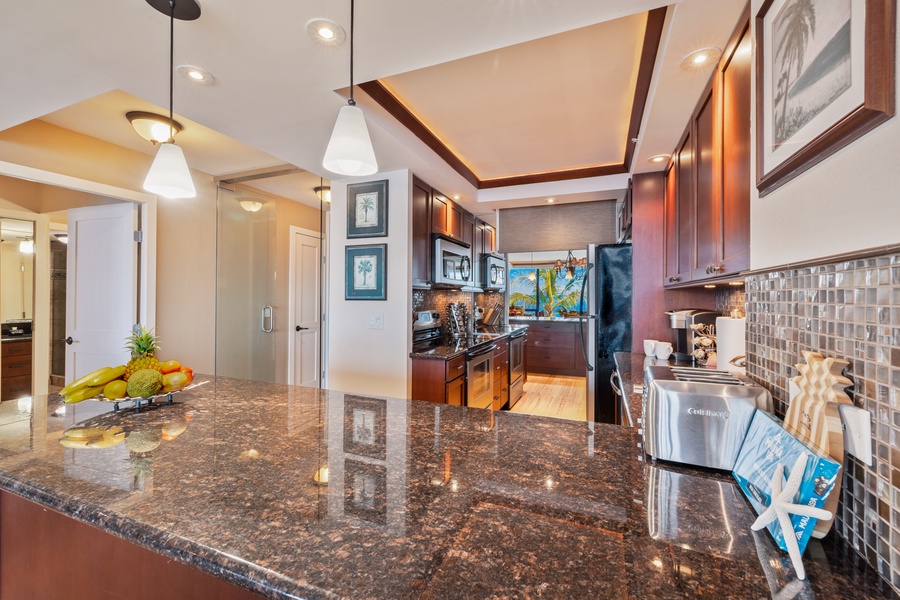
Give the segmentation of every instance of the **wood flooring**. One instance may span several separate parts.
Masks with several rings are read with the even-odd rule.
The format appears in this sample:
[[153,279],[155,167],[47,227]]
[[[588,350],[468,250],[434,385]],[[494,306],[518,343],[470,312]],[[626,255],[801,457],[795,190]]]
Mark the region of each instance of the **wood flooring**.
[[514,412],[577,420],[586,421],[586,407],[585,403],[586,387],[586,377],[540,375],[529,373],[527,382],[523,387],[524,392],[522,397],[510,411]]

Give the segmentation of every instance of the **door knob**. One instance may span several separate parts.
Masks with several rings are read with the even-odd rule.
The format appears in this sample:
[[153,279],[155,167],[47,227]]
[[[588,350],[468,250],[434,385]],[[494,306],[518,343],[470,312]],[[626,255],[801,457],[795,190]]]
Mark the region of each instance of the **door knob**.
[[310,328],[306,327],[302,327],[298,325],[299,326],[296,326],[295,330],[299,332],[300,331],[304,330],[308,330]]
[[73,338],[70,336],[66,338],[61,340],[62,341],[68,345],[72,345],[74,342]]

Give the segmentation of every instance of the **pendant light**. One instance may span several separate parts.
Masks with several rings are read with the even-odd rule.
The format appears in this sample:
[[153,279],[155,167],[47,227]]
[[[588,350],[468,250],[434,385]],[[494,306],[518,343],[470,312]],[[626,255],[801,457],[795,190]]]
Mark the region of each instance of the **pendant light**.
[[[170,17],[170,58],[169,97],[169,138],[160,144],[155,158],[142,187],[147,191],[169,199],[192,198],[197,194],[182,149],[173,142],[176,129],[173,113],[174,63],[174,21],[176,17],[176,0],[146,0],[152,6]],[[179,0],[179,9],[177,17],[181,20],[193,20],[199,17],[200,9],[194,0]]]
[[353,69],[354,22],[355,0],[351,0],[350,23],[350,95],[347,106],[341,108],[323,159],[323,166],[330,171],[347,176],[362,176],[377,173],[378,167],[363,112],[354,101]]

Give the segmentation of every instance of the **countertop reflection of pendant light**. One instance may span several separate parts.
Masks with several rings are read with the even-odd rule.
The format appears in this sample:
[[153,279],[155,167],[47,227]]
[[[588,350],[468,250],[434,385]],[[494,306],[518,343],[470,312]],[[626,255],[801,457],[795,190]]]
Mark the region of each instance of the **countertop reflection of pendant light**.
[[169,139],[160,144],[155,158],[143,186],[146,191],[171,199],[196,197],[195,188],[182,149],[174,143],[173,93],[174,83],[174,20],[193,20],[199,17],[200,9],[194,0],[178,0],[179,6],[176,12],[176,0],[145,0],[152,6],[170,17],[170,50],[169,109],[170,135]]
[[350,95],[347,106],[341,108],[323,159],[323,166],[330,171],[347,176],[361,176],[375,174],[378,169],[376,160],[363,112],[356,104],[354,99],[353,70],[354,22],[355,1],[351,0],[350,21]]

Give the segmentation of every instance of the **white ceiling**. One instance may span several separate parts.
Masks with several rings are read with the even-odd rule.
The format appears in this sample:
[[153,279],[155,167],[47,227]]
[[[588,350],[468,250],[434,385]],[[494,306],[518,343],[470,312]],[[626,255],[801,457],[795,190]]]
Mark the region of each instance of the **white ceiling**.
[[[331,176],[320,164],[335,117],[344,100],[333,91],[347,87],[349,44],[329,48],[309,38],[304,29],[311,18],[331,18],[349,31],[349,2],[278,0],[256,3],[234,0],[202,0],[203,15],[196,21],[175,23],[175,63],[202,66],[217,78],[212,86],[193,85],[176,75],[175,117],[187,127],[179,139],[190,165],[215,175],[286,163],[308,170],[312,179]],[[168,20],[142,0],[0,2],[0,55],[16,59],[0,61],[0,130],[54,113],[46,119],[124,146],[151,152],[124,122],[123,110],[164,110],[168,102]],[[440,3],[417,0],[386,0],[357,3],[355,80],[365,81],[383,78],[643,12],[667,4],[659,0],[569,0],[565,2],[457,0]],[[697,47],[725,44],[745,0],[684,0],[670,7],[635,162],[638,171],[650,155],[671,151],[710,73],[686,73],[676,68],[682,57]],[[497,192],[476,189],[361,93],[357,99],[366,112],[380,170],[409,169],[448,194],[461,194],[465,206],[479,215],[496,208]],[[504,190],[503,202],[542,203],[554,188],[522,185],[520,190]],[[190,129],[219,134],[240,143],[242,150],[230,150],[210,137],[188,142]],[[578,193],[609,197],[610,182],[599,178],[579,184]],[[100,95],[112,105],[104,109],[88,105],[60,111]],[[86,112],[85,117],[69,117],[68,110]]]

